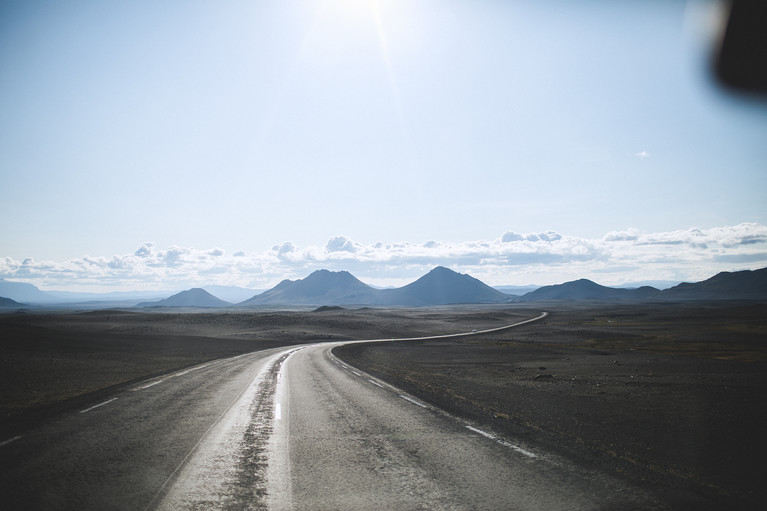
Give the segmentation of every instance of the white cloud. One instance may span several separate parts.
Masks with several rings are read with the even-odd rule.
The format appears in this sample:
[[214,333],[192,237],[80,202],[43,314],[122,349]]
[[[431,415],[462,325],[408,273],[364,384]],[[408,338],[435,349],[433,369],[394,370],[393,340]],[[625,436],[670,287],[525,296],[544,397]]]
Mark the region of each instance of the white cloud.
[[646,159],[650,158],[651,154],[644,150],[640,152],[634,154],[635,157],[643,160]]
[[640,234],[638,230],[634,228],[630,228],[622,231],[613,231],[606,234],[603,239],[605,241],[634,241],[638,239]]
[[345,252],[354,253],[358,251],[358,247],[353,241],[349,239],[344,236],[340,236],[330,239],[327,243],[325,249],[328,253],[339,252]]
[[50,261],[0,259],[0,277],[32,283],[44,289],[110,290],[115,289],[182,289],[210,284],[235,285],[256,288],[269,288],[285,278],[302,278],[317,269],[348,270],[365,282],[380,285],[401,285],[412,281],[439,264],[476,277],[490,284],[551,284],[584,277],[609,285],[645,280],[701,280],[718,272],[767,266],[767,225],[745,223],[740,225],[650,233],[643,233],[633,228],[610,232],[597,239],[580,238],[550,231],[535,233],[504,232],[498,239],[455,242],[432,240],[421,242],[379,242],[366,246],[343,236],[334,237],[322,246],[299,247],[290,241],[273,246],[271,250],[259,253],[236,252],[229,256],[220,248],[199,249],[184,247],[159,248],[147,241],[133,253],[108,257],[84,257],[64,262]]
[[139,257],[149,257],[152,253],[154,244],[150,242],[145,242],[136,250],[137,251],[133,254]]

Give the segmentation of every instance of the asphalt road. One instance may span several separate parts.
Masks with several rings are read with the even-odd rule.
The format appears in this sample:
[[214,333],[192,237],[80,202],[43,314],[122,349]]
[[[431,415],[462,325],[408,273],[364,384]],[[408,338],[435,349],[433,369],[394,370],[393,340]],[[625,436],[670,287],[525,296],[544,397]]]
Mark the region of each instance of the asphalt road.
[[341,362],[331,354],[332,343],[295,348],[278,348],[217,361],[138,384],[108,398],[45,423],[17,438],[0,440],[0,501],[5,509],[489,509],[641,509],[662,508],[649,494],[604,474],[586,470],[569,461],[457,419]]
[[279,348],[212,362],[143,382],[96,403],[71,411],[28,430],[20,436],[0,441],[0,505],[5,509],[145,509],[154,506],[157,498],[215,429],[227,420],[246,399],[253,400],[257,377],[272,357],[287,350]]

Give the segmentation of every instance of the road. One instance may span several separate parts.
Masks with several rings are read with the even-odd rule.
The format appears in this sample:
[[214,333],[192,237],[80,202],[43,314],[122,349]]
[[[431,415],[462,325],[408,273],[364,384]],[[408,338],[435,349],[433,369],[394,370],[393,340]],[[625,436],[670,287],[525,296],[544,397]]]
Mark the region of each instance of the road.
[[0,491],[5,509],[510,509],[558,509],[651,508],[657,505],[651,496],[616,479],[588,471],[533,446],[506,439],[454,417],[338,360],[330,351],[338,342],[300,347],[271,349],[205,364],[137,384],[98,403],[65,414],[15,438],[0,441]]

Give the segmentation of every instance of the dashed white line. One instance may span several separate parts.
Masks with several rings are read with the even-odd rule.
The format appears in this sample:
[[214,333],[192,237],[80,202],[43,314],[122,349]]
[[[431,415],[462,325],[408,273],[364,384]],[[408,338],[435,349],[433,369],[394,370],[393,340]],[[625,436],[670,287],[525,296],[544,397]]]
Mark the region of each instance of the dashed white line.
[[350,372],[357,376],[362,376],[361,374],[353,370],[350,370]]
[[16,436],[14,437],[9,439],[2,442],[0,442],[0,447],[4,446],[22,438],[22,436]]
[[498,438],[491,434],[471,426],[469,425],[464,426],[470,430],[483,436],[500,444],[528,457],[533,458],[538,457],[533,453],[503,440]]
[[400,394],[399,397],[414,404],[423,408],[428,408],[428,406],[404,395]]
[[280,403],[276,403],[275,405],[274,418],[276,420],[281,420],[281,405]]
[[162,383],[165,380],[160,380],[143,386],[138,388],[140,389],[137,390],[143,390],[151,387],[158,384]]
[[85,413],[94,409],[98,408],[119,399],[115,397],[104,402],[98,404],[86,409],[80,411],[79,413]]
[[383,385],[373,380],[369,379],[368,380],[369,382],[381,388],[383,388]]

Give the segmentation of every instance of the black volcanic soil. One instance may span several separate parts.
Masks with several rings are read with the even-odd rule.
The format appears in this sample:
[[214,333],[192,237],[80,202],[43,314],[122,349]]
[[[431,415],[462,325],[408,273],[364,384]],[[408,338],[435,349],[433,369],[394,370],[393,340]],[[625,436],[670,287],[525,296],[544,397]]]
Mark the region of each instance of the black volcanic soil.
[[[345,360],[422,398],[499,433],[537,444],[655,488],[676,509],[696,508],[708,500],[711,508],[767,509],[767,318],[767,304],[566,306],[561,303],[538,307],[551,313],[548,319],[512,330],[437,341],[415,341],[353,345],[334,350]],[[136,381],[216,358],[290,344],[351,339],[383,339],[471,331],[510,324],[539,314],[529,305],[357,310],[322,308],[315,311],[141,312],[116,310],[78,313],[0,313],[0,442],[37,421]]]
[[651,487],[676,509],[690,509],[705,505],[713,509],[767,509],[767,305],[704,305],[580,306],[562,310],[562,304],[551,304],[551,315],[542,321],[500,333],[444,340],[347,345],[333,350],[340,358],[421,398],[511,438],[530,441]]
[[109,310],[88,312],[10,313],[0,315],[0,440],[29,424],[63,409],[71,408],[118,387],[205,361],[278,346],[335,340],[417,336],[466,330],[485,324],[500,325],[518,318],[513,311],[491,315],[469,309],[447,313],[439,309],[399,310],[330,308],[316,311],[258,311],[198,312]]

